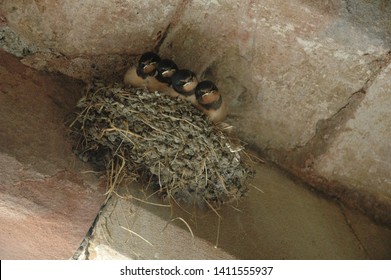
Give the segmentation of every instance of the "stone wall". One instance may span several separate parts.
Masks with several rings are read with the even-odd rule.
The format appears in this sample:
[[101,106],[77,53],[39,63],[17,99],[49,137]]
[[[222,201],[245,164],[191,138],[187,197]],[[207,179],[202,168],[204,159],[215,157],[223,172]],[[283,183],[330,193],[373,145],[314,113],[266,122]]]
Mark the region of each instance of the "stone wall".
[[0,50],[0,225],[0,259],[70,259],[77,249],[88,231],[104,200],[105,182],[98,178],[92,167],[81,162],[72,152],[72,146],[69,140],[69,133],[64,121],[73,108],[75,103],[80,97],[82,83],[76,80],[62,76],[42,73],[21,64],[15,57]]
[[389,114],[390,47],[391,5],[388,1],[342,0],[317,1],[303,0],[221,1],[192,0],[148,1],[87,1],[41,1],[3,0],[0,6],[3,37],[0,41],[2,47],[20,56],[22,62],[37,69],[61,72],[75,78],[87,80],[94,76],[121,76],[126,68],[138,55],[147,50],[154,50],[163,56],[174,59],[180,67],[193,69],[199,76],[214,79],[229,101],[230,111],[228,122],[232,123],[241,137],[262,154],[327,194],[338,197],[346,203],[367,212],[380,221],[391,224],[391,138]]

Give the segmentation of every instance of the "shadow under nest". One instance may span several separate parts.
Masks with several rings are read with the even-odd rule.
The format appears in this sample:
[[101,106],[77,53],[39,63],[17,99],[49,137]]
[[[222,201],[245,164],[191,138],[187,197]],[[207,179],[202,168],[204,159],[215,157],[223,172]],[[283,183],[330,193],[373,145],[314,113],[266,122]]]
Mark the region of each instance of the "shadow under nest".
[[249,190],[245,182],[254,176],[254,172],[250,165],[251,160],[237,138],[233,138],[221,128],[212,123],[199,111],[186,101],[179,98],[172,98],[158,92],[151,92],[142,89],[126,88],[120,84],[106,86],[100,82],[96,82],[89,86],[77,105],[76,117],[70,125],[75,144],[74,152],[85,162],[92,162],[101,166],[108,172],[109,194],[119,185],[124,178],[130,177],[137,180],[170,201],[173,200],[178,204],[185,206],[216,206],[238,200]]

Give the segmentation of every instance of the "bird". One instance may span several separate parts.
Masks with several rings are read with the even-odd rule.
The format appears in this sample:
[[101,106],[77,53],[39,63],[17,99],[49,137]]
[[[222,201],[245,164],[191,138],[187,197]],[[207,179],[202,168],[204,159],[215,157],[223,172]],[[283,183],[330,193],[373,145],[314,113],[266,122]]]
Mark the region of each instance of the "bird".
[[174,73],[171,80],[172,80],[172,85],[173,93],[177,93],[179,97],[184,99],[192,103],[193,104],[197,104],[197,102],[195,96],[195,89],[198,83],[198,80],[194,72],[191,71],[186,69],[180,69]]
[[137,65],[130,68],[128,70],[125,74],[124,79],[124,84],[129,85],[136,88],[145,88],[147,85],[147,77],[156,75],[156,67],[158,62],[160,61],[160,57],[156,53],[150,52],[146,52],[141,55]]
[[228,111],[228,107],[227,103],[223,100],[222,96],[217,87],[212,81],[207,80],[199,82],[195,90],[195,94],[197,102],[196,107],[200,110],[214,123],[218,123],[224,121],[227,115]]
[[178,94],[174,92],[172,92],[171,85],[171,78],[173,75],[178,69],[178,67],[172,60],[168,59],[162,59],[161,61],[157,63],[156,70],[156,75],[147,77],[147,88],[151,91],[158,91],[166,93],[174,97],[178,96]]

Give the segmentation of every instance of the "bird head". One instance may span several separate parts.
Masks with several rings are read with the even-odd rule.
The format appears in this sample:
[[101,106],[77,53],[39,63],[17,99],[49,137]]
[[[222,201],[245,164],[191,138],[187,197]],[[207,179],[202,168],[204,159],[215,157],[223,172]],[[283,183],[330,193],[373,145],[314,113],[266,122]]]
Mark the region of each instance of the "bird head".
[[168,84],[171,84],[171,79],[174,74],[178,69],[177,65],[171,60],[169,59],[163,59],[158,63],[156,68],[157,72],[156,79],[160,81],[161,82]]
[[219,100],[221,96],[216,85],[212,82],[208,80],[206,80],[199,83],[198,84],[195,90],[195,93],[197,101],[200,105],[211,104],[218,101]]
[[157,65],[160,60],[160,57],[156,54],[152,52],[145,52],[140,58],[138,62],[138,70],[142,73],[148,75],[153,75],[155,74]]
[[172,77],[172,86],[174,90],[181,94],[186,96],[191,95],[193,94],[198,82],[197,78],[194,72],[191,71],[186,69],[182,69],[175,72]]

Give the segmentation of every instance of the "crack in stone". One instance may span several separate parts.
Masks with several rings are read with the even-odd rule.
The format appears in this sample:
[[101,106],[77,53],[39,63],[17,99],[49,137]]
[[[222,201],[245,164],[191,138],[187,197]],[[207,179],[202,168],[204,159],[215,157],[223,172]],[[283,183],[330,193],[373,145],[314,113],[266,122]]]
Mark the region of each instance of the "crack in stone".
[[326,119],[319,120],[316,124],[315,133],[312,138],[307,141],[304,145],[297,146],[292,150],[296,155],[293,160],[295,165],[299,167],[308,167],[314,163],[307,161],[308,158],[314,159],[325,153],[339,134],[341,129],[352,117],[361,103],[365,96],[366,92],[362,87],[361,89],[351,94],[346,104],[339,108],[333,115]]
[[154,52],[159,53],[160,49],[172,28],[178,23],[181,18],[182,15],[186,9],[190,2],[190,0],[183,0],[177,7],[177,8],[172,17],[172,19],[166,27],[162,32],[159,32],[156,42],[153,48]]
[[365,254],[367,259],[371,259],[371,257],[368,251],[361,240],[358,236],[354,229],[352,224],[346,214],[344,206],[343,207],[342,203],[338,203],[339,205],[340,211],[343,217],[345,222],[349,229],[352,234],[357,241],[361,250],[363,250],[364,254]]
[[84,254],[83,258],[84,260],[88,260],[89,258],[89,249],[88,251],[89,243],[89,236],[86,236],[83,240],[78,248],[71,259],[73,260],[77,260],[81,259],[82,255]]
[[383,71],[383,70],[391,64],[391,51],[388,51],[384,56],[382,59],[376,59],[371,63],[378,63],[379,65],[378,69],[367,79],[362,89],[366,92],[371,85],[372,87],[372,85],[377,78]]
[[369,89],[376,79],[391,62],[391,50],[381,59],[374,60],[372,63],[378,63],[379,65],[377,69],[365,82],[361,89],[351,94],[346,103],[346,104],[341,107],[332,115],[329,118],[320,120],[316,124],[315,133],[312,138],[308,140],[305,144],[296,147],[292,150],[296,155],[293,160],[296,167],[308,167],[313,164],[306,159],[310,158],[314,159],[328,151],[329,147],[339,134],[341,129],[353,116],[359,106],[364,99],[368,89]]
[[85,260],[89,260],[90,255],[89,248],[91,243],[90,242],[95,231],[96,226],[100,218],[101,214],[102,214],[111,198],[109,196],[100,208],[96,216],[87,233],[80,245],[74,254],[72,258],[74,260],[78,260],[82,255],[84,252],[84,258]]
[[368,216],[379,224],[389,226],[391,225],[391,221],[389,215],[391,206],[388,201],[374,196],[373,194],[364,192],[352,192],[348,186],[343,185],[339,182],[322,177],[322,175],[314,172],[313,167],[318,157],[328,151],[329,147],[340,133],[340,131],[354,115],[358,107],[361,103],[370,87],[374,84],[377,78],[383,73],[385,68],[391,66],[391,50],[381,58],[371,62],[376,63],[378,66],[369,79],[367,79],[361,89],[351,94],[345,105],[340,108],[329,118],[325,120],[321,120],[317,123],[315,135],[304,145],[290,150],[284,150],[267,152],[268,158],[277,163],[284,170],[303,180],[311,186],[330,197],[337,198],[342,203],[350,207],[358,210]]
[[167,36],[170,28],[171,27],[171,23],[169,23],[165,29],[161,32],[160,31],[156,42],[153,48],[154,52],[159,53],[160,48]]

